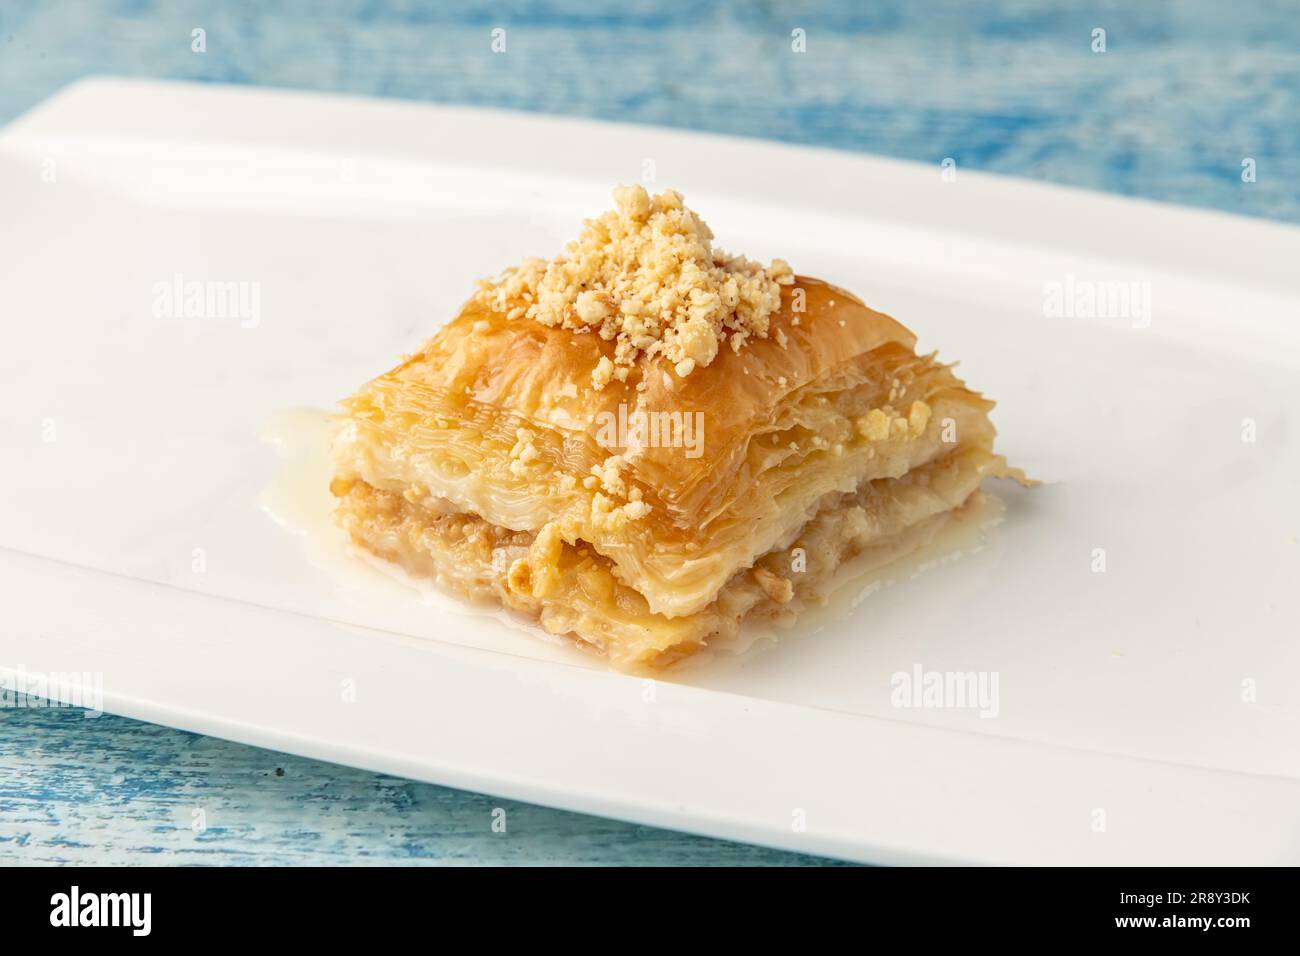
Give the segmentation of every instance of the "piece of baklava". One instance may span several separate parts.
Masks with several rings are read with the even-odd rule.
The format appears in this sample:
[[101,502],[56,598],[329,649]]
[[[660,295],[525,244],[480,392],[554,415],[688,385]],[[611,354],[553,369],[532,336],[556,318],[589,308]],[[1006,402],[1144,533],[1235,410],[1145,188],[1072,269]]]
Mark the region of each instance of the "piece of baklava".
[[661,666],[731,637],[749,614],[785,617],[817,598],[838,564],[867,550],[880,561],[915,548],[975,493],[983,477],[1009,473],[993,447],[992,406],[931,355],[915,354],[913,333],[840,288],[792,273],[780,259],[768,267],[713,249],[709,229],[672,191],[651,198],[640,186],[615,190],[616,209],[586,223],[581,236],[553,261],[531,260],[488,283],[421,350],[347,399],[333,449],[338,520],[358,546],[467,597],[493,599],[595,648],[617,667]]

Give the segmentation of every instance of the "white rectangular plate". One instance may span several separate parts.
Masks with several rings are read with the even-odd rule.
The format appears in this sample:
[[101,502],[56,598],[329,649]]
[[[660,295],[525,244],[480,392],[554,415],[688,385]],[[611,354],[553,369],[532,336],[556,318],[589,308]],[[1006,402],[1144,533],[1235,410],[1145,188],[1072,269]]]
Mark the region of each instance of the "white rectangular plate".
[[[77,84],[0,133],[0,574],[5,590],[0,672],[101,672],[108,711],[281,750],[520,799],[746,841],[875,862],[1108,863],[1300,863],[1300,465],[1300,229],[1255,221],[881,159],[678,132],[435,106],[185,85],[99,80]],[[607,202],[613,183],[639,180],[648,169],[705,215],[725,247],[835,281],[900,319],[996,400],[1002,451],[1046,485],[1030,491],[998,487],[1008,512],[982,549],[874,592],[853,611],[650,684],[481,615],[356,589],[321,568],[257,504],[280,464],[258,435],[270,415],[289,406],[328,406],[420,343],[472,291],[472,282],[528,255],[551,255]],[[257,322],[155,317],[155,285],[176,278],[256,283]],[[997,711],[892,706],[893,676],[923,671],[997,675]],[[1104,283],[1132,283],[1151,308],[1112,318],[1052,317],[1050,283],[1075,295]]]

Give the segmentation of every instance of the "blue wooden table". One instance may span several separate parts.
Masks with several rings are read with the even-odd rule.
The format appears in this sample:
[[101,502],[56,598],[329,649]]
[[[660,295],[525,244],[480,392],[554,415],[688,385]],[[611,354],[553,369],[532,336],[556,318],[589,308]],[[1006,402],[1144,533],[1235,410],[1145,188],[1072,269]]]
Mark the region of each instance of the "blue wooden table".
[[[1300,20],[1293,2],[1047,3],[878,2],[785,4],[552,1],[548,3],[216,2],[121,2],[0,4],[0,123],[78,78],[99,73],[303,88],[574,114],[808,143],[991,171],[1300,223]],[[0,709],[0,860],[21,862],[168,863],[804,863],[808,858],[523,805],[287,756],[109,716],[87,721],[77,711]],[[492,811],[507,809],[507,833],[493,833]],[[505,29],[506,54],[489,51],[495,28]],[[206,52],[193,51],[193,30],[203,29]],[[1254,182],[1241,175],[1250,159]]]

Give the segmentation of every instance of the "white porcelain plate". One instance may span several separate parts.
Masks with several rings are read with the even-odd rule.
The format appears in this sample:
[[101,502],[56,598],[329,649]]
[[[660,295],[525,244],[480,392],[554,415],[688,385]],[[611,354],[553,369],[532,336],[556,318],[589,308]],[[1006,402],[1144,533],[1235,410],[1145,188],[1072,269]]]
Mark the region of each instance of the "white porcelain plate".
[[[873,862],[1114,863],[1300,863],[1300,229],[896,161],[672,131],[423,105],[185,85],[99,80],[76,85],[0,132],[0,573],[4,594],[0,674],[98,674],[106,710],[275,749],[544,804],[764,844]],[[350,584],[258,505],[282,465],[262,429],[286,407],[327,407],[423,340],[487,276],[527,255],[551,255],[609,200],[611,186],[647,176],[686,193],[728,248],[832,280],[900,319],[994,399],[1002,451],[1045,485],[993,488],[1007,509],[980,549],[873,591],[850,612],[813,617],[780,639],[651,681],[609,672],[588,656],[483,614]],[[164,287],[230,282],[245,298],[188,319]],[[903,674],[920,683],[971,674],[984,682],[984,707],[947,695],[906,697]]]

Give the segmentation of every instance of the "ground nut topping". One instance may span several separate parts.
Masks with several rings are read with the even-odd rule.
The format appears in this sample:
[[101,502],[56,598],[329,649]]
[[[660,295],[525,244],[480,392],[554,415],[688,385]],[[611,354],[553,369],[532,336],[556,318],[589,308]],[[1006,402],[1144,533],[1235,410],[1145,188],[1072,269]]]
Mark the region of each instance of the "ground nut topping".
[[712,248],[713,233],[699,216],[684,205],[681,194],[669,190],[652,198],[641,185],[622,186],[613,191],[616,208],[586,222],[578,239],[566,246],[567,255],[551,260],[529,259],[497,280],[482,282],[475,298],[481,304],[512,319],[524,316],[549,326],[594,333],[615,342],[614,360],[603,359],[593,375],[593,387],[601,389],[612,379],[626,380],[629,368],[640,358],[661,354],[682,378],[712,362],[724,342],[738,351],[749,337],[767,338],[772,313],[780,308],[780,286],[794,282],[789,265],[779,258],[768,266]]

